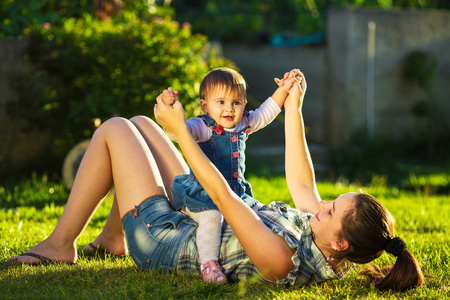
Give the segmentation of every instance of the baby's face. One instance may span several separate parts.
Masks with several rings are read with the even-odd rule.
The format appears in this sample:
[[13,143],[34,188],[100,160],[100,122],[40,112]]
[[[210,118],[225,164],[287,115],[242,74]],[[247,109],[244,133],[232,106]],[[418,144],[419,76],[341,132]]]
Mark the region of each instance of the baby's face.
[[201,105],[202,111],[216,121],[217,125],[221,125],[226,129],[233,128],[239,123],[242,118],[246,104],[245,99],[241,96],[235,93],[231,93],[228,89],[221,87],[217,87],[209,92],[205,99],[201,99]]

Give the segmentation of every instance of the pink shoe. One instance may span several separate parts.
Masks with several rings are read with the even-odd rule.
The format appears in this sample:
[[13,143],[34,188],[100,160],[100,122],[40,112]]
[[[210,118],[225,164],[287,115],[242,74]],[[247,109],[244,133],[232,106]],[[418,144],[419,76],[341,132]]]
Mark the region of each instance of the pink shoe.
[[208,262],[204,264],[201,266],[202,272],[202,277],[204,281],[208,281],[213,282],[217,284],[222,284],[227,282],[227,280],[225,276],[222,272],[222,268],[221,267],[218,263],[217,261],[208,261]]

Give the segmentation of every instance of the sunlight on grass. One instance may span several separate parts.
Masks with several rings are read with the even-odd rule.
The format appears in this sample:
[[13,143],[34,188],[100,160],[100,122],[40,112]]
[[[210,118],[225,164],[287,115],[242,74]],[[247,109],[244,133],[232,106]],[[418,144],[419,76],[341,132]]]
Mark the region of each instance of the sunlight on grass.
[[[372,194],[382,202],[395,216],[397,225],[397,234],[405,240],[410,250],[418,259],[424,272],[434,277],[426,279],[426,286],[403,293],[379,292],[372,288],[365,288],[362,278],[355,277],[362,266],[355,267],[343,280],[330,282],[313,286],[295,287],[284,287],[276,285],[255,284],[250,282],[217,286],[203,282],[198,274],[182,274],[176,275],[163,272],[138,270],[130,257],[119,258],[110,256],[85,256],[81,251],[82,246],[92,241],[100,232],[106,221],[112,202],[112,197],[105,200],[78,241],[79,261],[73,266],[60,264],[36,267],[24,266],[11,266],[5,262],[8,257],[25,251],[49,235],[63,212],[64,207],[60,200],[52,201],[56,198],[67,197],[67,191],[49,194],[49,186],[60,186],[57,182],[35,178],[30,181],[36,183],[35,187],[29,182],[22,186],[16,185],[15,193],[10,193],[3,186],[3,194],[13,195],[0,212],[0,293],[3,298],[74,298],[78,299],[123,298],[180,299],[186,298],[209,299],[363,299],[402,299],[406,298],[421,299],[441,299],[449,297],[450,243],[450,231],[447,219],[450,214],[450,203],[448,195],[427,195],[423,191],[405,190],[387,186],[382,176],[373,179],[372,185],[361,187],[349,183],[344,179],[340,179],[336,182],[326,182],[318,183],[319,192],[324,200],[333,200],[342,193],[359,191],[359,189]],[[273,201],[282,201],[293,205],[283,177],[266,178],[253,176],[249,178],[256,198],[267,204]],[[380,265],[392,264],[395,260],[392,256],[384,254],[376,261]]]

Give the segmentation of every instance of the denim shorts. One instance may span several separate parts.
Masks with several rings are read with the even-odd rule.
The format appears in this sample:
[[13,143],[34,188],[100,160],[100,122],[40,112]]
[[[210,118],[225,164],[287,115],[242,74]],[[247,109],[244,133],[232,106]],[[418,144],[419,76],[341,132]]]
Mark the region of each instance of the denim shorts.
[[125,215],[122,220],[122,228],[126,238],[129,254],[140,269],[155,269],[171,271],[175,270],[180,252],[186,240],[191,237],[197,227],[197,223],[191,219],[185,214],[178,211],[174,211],[167,197],[158,195],[148,198]]

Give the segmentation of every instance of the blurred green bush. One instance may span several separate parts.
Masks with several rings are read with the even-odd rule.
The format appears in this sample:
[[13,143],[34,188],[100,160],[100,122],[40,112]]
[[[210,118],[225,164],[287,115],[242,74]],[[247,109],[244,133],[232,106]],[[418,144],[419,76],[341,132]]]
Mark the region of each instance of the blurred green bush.
[[124,11],[112,18],[100,19],[86,12],[78,18],[62,19],[60,27],[47,22],[39,25],[32,25],[23,31],[30,43],[26,58],[31,67],[15,84],[19,99],[9,104],[8,111],[11,116],[21,117],[27,120],[34,126],[50,128],[54,134],[57,154],[64,155],[76,142],[91,136],[93,129],[91,119],[99,118],[103,121],[114,115],[119,115],[128,118],[138,114],[153,115],[153,107],[159,94],[170,85],[179,92],[179,99],[183,103],[188,117],[199,113],[198,88],[203,77],[211,67],[224,66],[236,68],[232,62],[218,56],[208,48],[207,36],[191,33],[190,24],[180,24],[170,18],[143,17],[138,11]]
[[62,18],[77,17],[81,16],[83,12],[94,12],[94,1],[85,1],[49,0],[27,0],[23,1],[11,0],[0,0],[0,37],[9,36],[19,37],[20,36],[24,36],[24,30],[32,26],[41,25],[47,22],[57,26],[62,24]]

